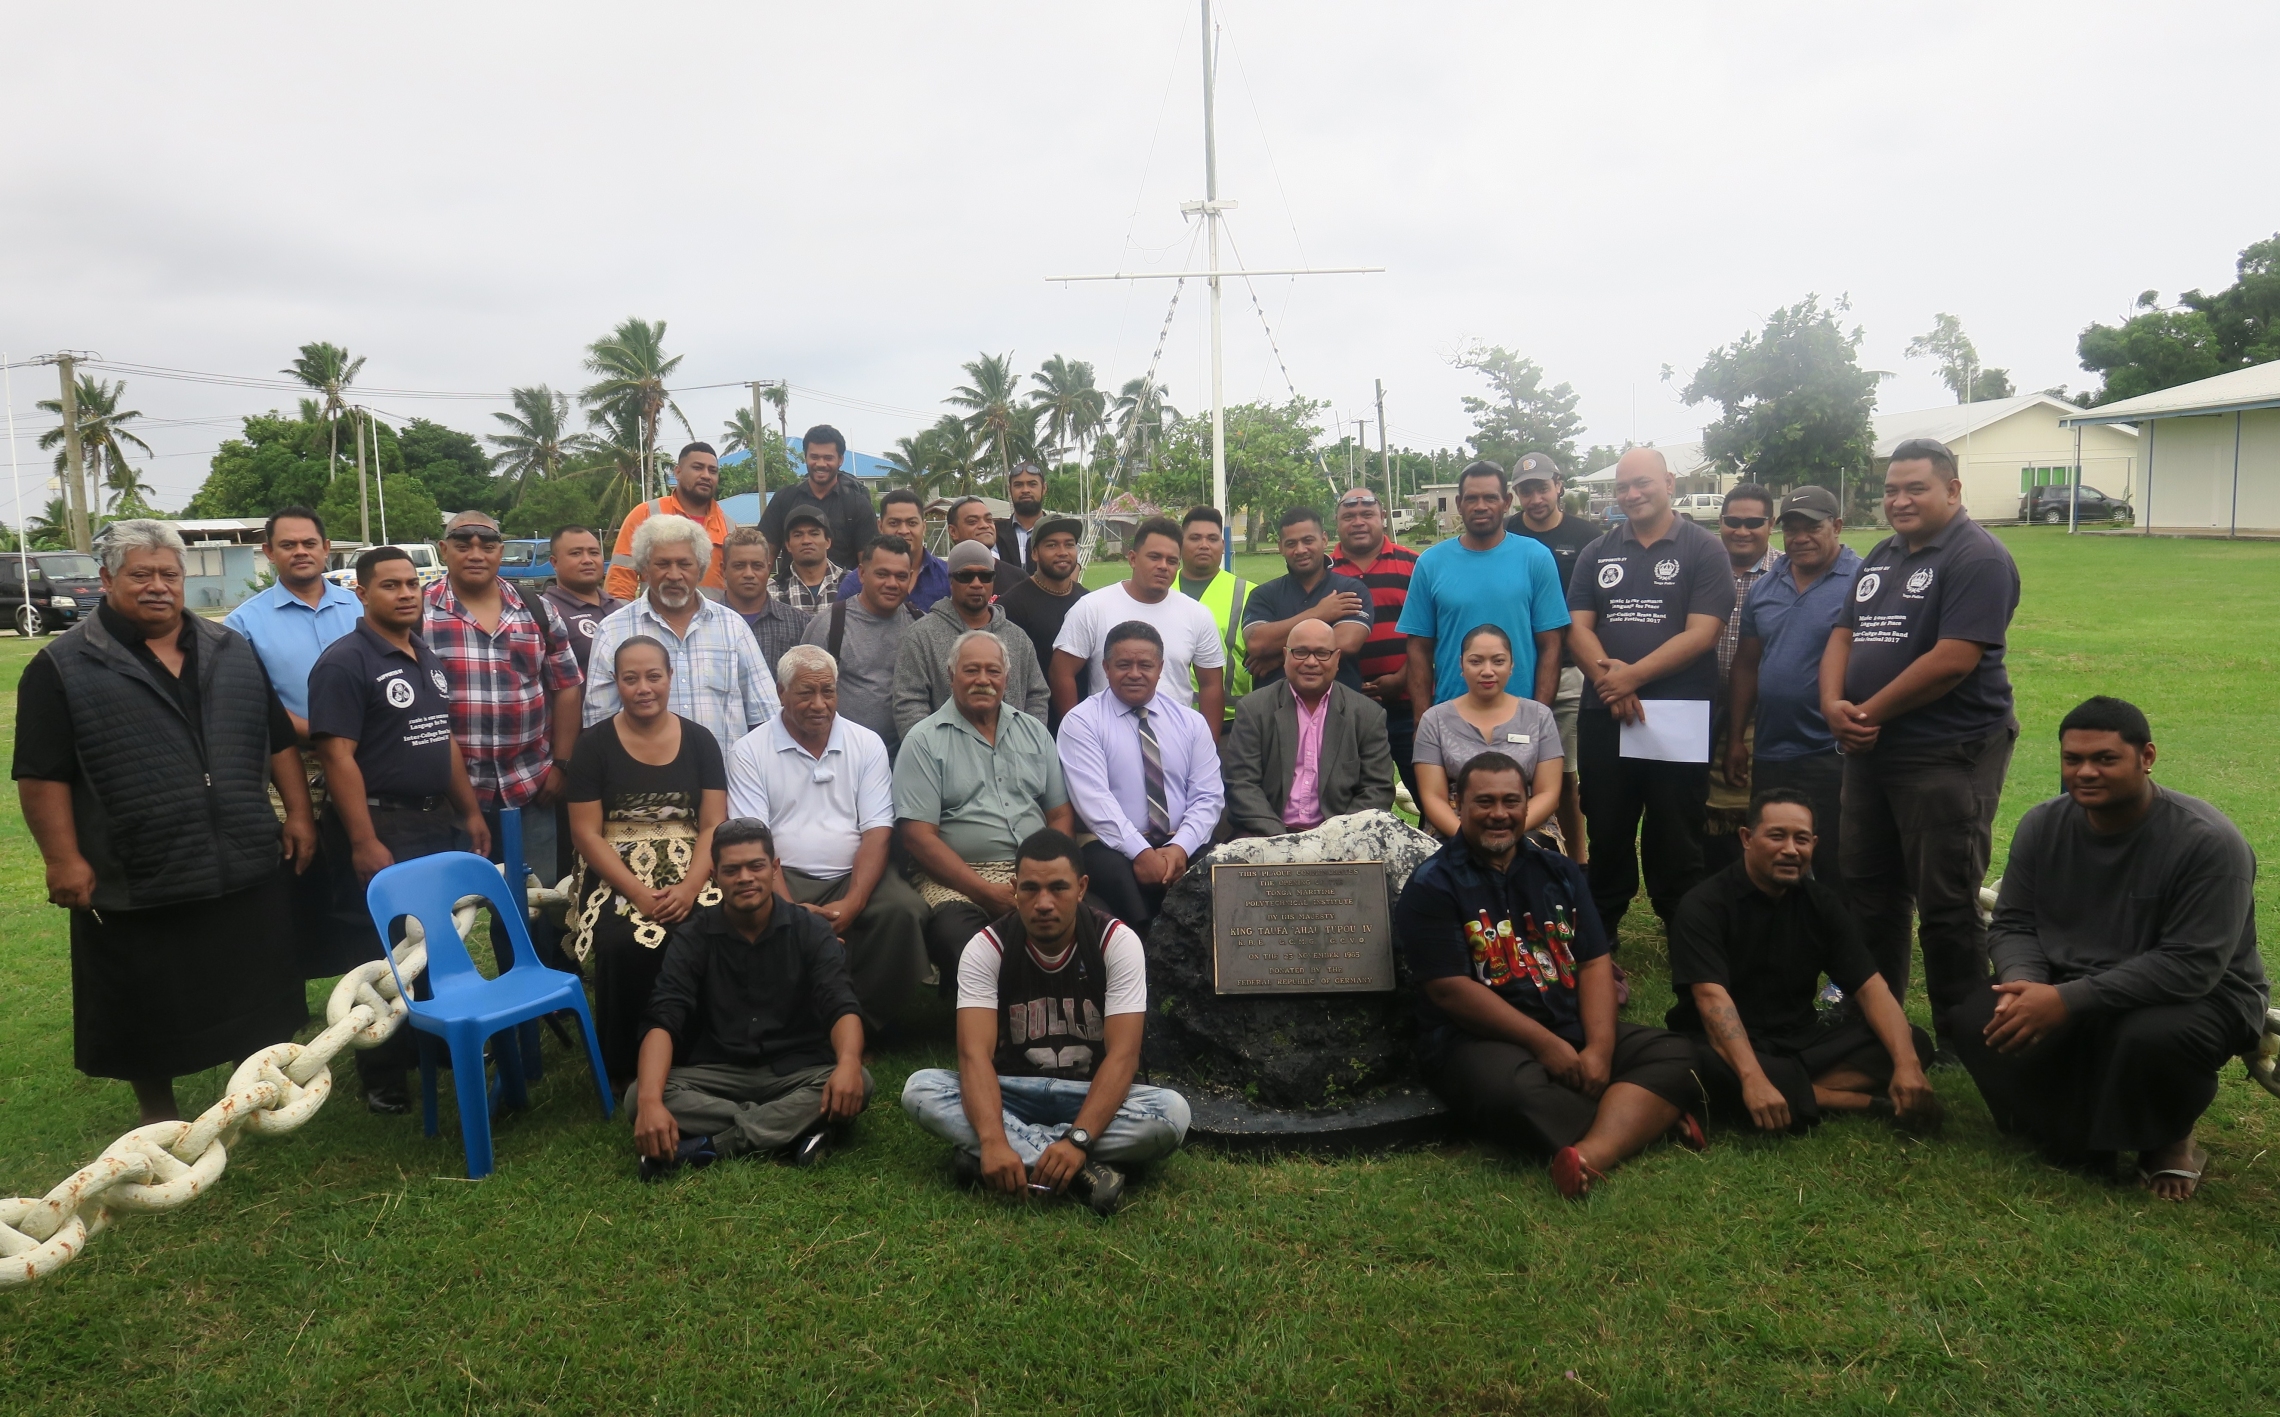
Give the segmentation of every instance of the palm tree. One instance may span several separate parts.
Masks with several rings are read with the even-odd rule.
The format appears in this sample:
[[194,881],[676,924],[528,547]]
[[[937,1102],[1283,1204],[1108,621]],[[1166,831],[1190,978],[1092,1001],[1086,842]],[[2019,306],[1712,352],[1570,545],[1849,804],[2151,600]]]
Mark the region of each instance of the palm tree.
[[1147,450],[1151,459],[1153,446],[1168,425],[1178,421],[1180,414],[1166,400],[1163,389],[1146,376],[1125,381],[1111,408],[1117,439],[1122,447],[1122,459],[1128,463],[1136,449]]
[[[140,494],[152,491],[128,463],[123,444],[130,444],[148,456],[153,455],[149,445],[123,426],[144,416],[138,411],[117,408],[125,387],[124,380],[113,383],[82,374],[78,378],[76,392],[78,428],[83,464],[92,487],[109,490],[114,510],[124,501],[143,502]],[[38,440],[41,448],[59,447],[66,439],[61,422]],[[61,416],[63,411],[61,398],[38,401],[36,408]],[[59,448],[54,465],[58,473],[66,472],[69,450]]]
[[1082,451],[1104,425],[1108,397],[1095,385],[1093,364],[1056,355],[1049,358],[1031,378],[1038,387],[1029,394],[1030,404],[1039,410],[1045,438],[1052,446],[1059,461],[1073,448],[1081,461]]
[[1019,376],[1013,372],[1011,352],[1001,356],[983,355],[961,366],[971,382],[957,388],[942,402],[968,411],[964,421],[979,455],[995,458],[1001,479],[1008,475],[1013,460],[1034,454],[1035,410],[1025,410],[1019,394]]
[[570,405],[566,395],[542,385],[509,390],[515,413],[497,412],[492,416],[510,431],[484,438],[500,449],[498,465],[501,477],[517,484],[512,506],[520,503],[533,479],[544,480],[558,475],[578,438],[565,430]]
[[69,515],[63,497],[49,499],[41,513],[28,521],[26,533],[29,549],[71,549],[72,543],[69,527]]
[[596,519],[605,528],[616,523],[642,499],[650,477],[662,471],[652,450],[648,447],[636,407],[626,406],[613,418],[603,418],[598,409],[588,417],[597,427],[593,433],[578,436],[565,446],[570,459],[564,475],[590,474],[598,478]]
[[[693,429],[666,389],[666,381],[677,369],[683,357],[664,355],[665,322],[628,318],[609,334],[590,344],[584,364],[588,371],[602,377],[579,396],[588,409],[589,424],[614,436],[622,431],[629,416],[639,435],[639,449],[644,456],[655,452],[660,415],[668,408],[693,439]],[[639,491],[646,498],[649,481],[644,473]]]
[[[312,342],[301,347],[292,365],[281,371],[305,384],[320,395],[315,420],[329,424],[328,482],[336,474],[338,421],[348,411],[344,395],[366,362],[363,356],[351,357],[346,349],[327,342]],[[309,401],[303,400],[304,413],[311,407]]]

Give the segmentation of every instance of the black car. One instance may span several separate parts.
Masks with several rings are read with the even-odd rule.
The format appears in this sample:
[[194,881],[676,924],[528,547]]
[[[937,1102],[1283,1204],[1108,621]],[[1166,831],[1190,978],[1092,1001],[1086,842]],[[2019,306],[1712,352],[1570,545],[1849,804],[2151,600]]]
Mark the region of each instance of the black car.
[[[2062,526],[2068,522],[2069,487],[2061,484],[2034,487],[2020,499],[2019,520]],[[2129,503],[2109,497],[2097,489],[2086,485],[2081,487],[2077,523],[2128,521],[2132,515]]]
[[0,553],[0,612],[6,615],[8,625],[27,638],[64,630],[92,613],[102,594],[96,560],[76,552],[34,552],[28,553]]

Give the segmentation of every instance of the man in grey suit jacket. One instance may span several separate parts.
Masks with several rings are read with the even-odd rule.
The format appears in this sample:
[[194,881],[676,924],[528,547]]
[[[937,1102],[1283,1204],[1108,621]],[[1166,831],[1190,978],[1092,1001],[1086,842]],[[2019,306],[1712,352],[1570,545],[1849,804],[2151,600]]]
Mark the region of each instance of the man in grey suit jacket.
[[1307,620],[1292,629],[1285,646],[1285,679],[1247,695],[1239,706],[1222,755],[1227,815],[1234,836],[1268,836],[1309,829],[1330,817],[1359,811],[1390,809],[1394,799],[1394,771],[1383,709],[1365,696],[1336,682],[1340,656],[1329,624]]

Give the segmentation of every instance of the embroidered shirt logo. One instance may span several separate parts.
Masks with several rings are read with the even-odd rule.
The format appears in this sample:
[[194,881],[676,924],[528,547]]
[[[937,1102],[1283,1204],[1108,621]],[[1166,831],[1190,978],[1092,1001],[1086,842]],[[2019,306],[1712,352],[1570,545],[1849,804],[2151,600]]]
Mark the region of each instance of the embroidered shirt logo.
[[1935,573],[1932,568],[1926,567],[1918,570],[1911,574],[1905,583],[1907,592],[1914,594],[1921,594],[1933,583]]
[[1620,584],[1624,577],[1625,567],[1621,562],[1607,562],[1602,565],[1597,576],[1598,585],[1604,589],[1610,589]]
[[1655,564],[1654,573],[1657,580],[1665,583],[1674,581],[1680,570],[1680,562],[1675,559],[1665,559]]
[[429,675],[438,692],[448,694],[449,686],[446,675],[440,670],[433,670]]
[[1881,587],[1881,576],[1879,572],[1870,571],[1861,574],[1857,582],[1854,594],[1856,602],[1865,603],[1873,599]]
[[401,678],[390,678],[384,692],[389,703],[394,707],[401,709],[411,707],[415,697],[415,690],[409,682]]

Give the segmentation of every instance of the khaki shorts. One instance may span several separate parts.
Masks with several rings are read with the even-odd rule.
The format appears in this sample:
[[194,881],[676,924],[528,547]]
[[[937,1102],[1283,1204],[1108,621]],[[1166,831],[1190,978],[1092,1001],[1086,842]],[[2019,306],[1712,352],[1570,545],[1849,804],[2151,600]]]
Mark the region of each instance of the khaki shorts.
[[1585,677],[1580,667],[1566,666],[1561,671],[1558,688],[1553,705],[1555,723],[1565,755],[1564,773],[1571,778],[1577,775],[1578,750],[1577,739],[1580,704]]

